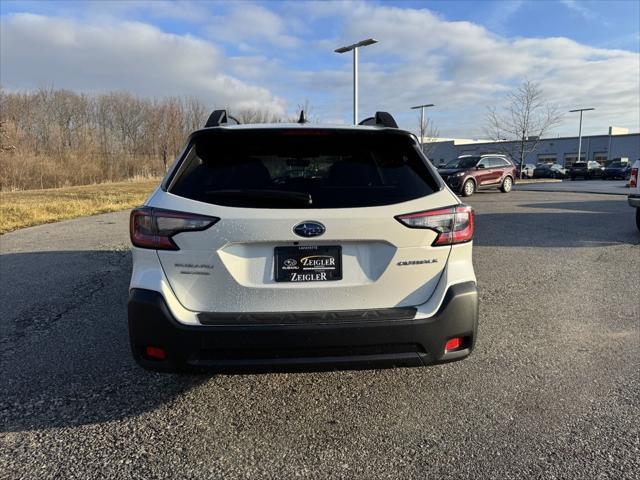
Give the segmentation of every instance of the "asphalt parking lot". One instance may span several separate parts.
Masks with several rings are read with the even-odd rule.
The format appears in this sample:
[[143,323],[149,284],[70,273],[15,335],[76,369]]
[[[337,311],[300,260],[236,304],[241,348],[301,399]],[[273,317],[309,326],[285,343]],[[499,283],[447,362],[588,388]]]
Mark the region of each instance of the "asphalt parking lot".
[[637,478],[640,466],[640,236],[624,196],[522,191],[508,193],[481,192],[468,199],[478,212],[474,259],[481,297],[481,327],[476,352],[466,361],[430,368],[293,374],[173,376],[144,372],[133,363],[128,349],[125,311],[130,264],[126,211],[32,228],[0,236],[0,392],[0,478],[369,478]]
[[574,181],[566,179],[561,181],[554,181],[544,182],[544,179],[539,183],[528,183],[516,184],[515,189],[520,190],[550,192],[563,192],[586,193],[608,194],[619,195],[628,195],[628,180],[589,180],[579,179]]

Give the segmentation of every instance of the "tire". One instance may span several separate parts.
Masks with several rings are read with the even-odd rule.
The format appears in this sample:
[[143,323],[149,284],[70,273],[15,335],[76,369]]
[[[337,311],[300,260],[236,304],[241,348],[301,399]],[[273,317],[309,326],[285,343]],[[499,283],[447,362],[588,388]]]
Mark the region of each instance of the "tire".
[[638,230],[640,231],[640,208],[636,208],[636,225]]
[[467,197],[471,196],[475,191],[475,184],[473,180],[469,179],[468,178],[463,185],[462,190],[462,196]]
[[571,181],[575,181],[576,177],[574,176],[569,177],[571,178]]
[[512,189],[513,185],[513,181],[511,177],[507,176],[508,177],[505,177],[500,188],[500,190],[504,193],[509,193]]

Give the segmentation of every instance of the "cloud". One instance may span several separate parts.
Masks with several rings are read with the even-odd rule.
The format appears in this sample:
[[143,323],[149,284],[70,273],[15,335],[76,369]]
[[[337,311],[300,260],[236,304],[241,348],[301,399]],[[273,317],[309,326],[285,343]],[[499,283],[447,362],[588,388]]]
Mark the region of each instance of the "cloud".
[[177,19],[198,22],[205,22],[210,13],[205,3],[194,0],[173,1],[167,0],[126,0],[128,1],[116,4],[112,2],[96,1],[93,2],[93,8],[94,12],[99,9],[105,12],[114,12],[114,7],[120,9],[120,15],[131,12],[143,12],[153,17],[171,19]]
[[492,4],[490,8],[487,8],[486,16],[487,18],[486,24],[492,31],[500,33],[508,29],[512,18],[525,6],[525,0],[511,0],[509,1],[502,1]]
[[[203,13],[191,29],[204,37],[170,34],[146,23],[110,18],[108,22],[27,15],[4,17],[1,35],[2,85],[12,88],[32,88],[42,84],[88,91],[124,89],[147,95],[193,94],[218,105],[267,107],[280,114],[309,98],[318,119],[349,119],[351,110],[351,56],[333,54],[334,47],[374,36],[380,43],[362,49],[360,56],[360,112],[364,116],[381,109],[392,111],[404,128],[415,129],[418,117],[408,107],[421,103],[436,103],[428,112],[443,136],[481,137],[487,105],[500,105],[509,91],[526,78],[540,82],[548,98],[567,110],[585,105],[597,108],[586,127],[587,133],[604,133],[610,124],[640,130],[640,56],[637,52],[591,47],[566,38],[531,38],[500,35],[468,21],[450,21],[428,10],[360,2],[266,3],[261,5],[246,2],[235,4],[213,4],[215,13]],[[568,116],[555,133],[574,134],[575,121]],[[158,4],[154,15],[163,15],[172,5]]]
[[57,0],[53,2],[44,2],[40,0],[4,0],[5,10],[17,11],[23,13],[34,13],[68,19],[85,20],[127,19],[144,17],[148,18],[178,21],[201,22],[205,21],[210,15],[209,4],[196,0],[132,0],[120,1],[98,0],[84,0],[80,9],[77,0]]
[[[539,81],[550,100],[567,109],[588,104],[598,109],[590,125],[590,131],[606,132],[607,125],[626,126],[637,131],[640,127],[640,55],[630,51],[593,48],[566,38],[511,38],[497,35],[476,24],[458,21],[448,21],[427,10],[357,3],[346,5],[329,2],[313,8],[314,14],[331,18],[341,14],[345,24],[333,44],[338,45],[373,36],[380,42],[363,50],[360,55],[361,69],[360,81],[361,101],[360,109],[363,114],[382,107],[397,112],[402,125],[413,129],[417,121],[414,113],[407,111],[411,105],[428,102],[437,104],[430,112],[443,133],[453,136],[482,136],[486,106],[503,103],[505,94],[526,78]],[[330,71],[308,72],[298,75],[310,89],[322,89],[324,84],[337,93],[340,102],[349,105],[350,87],[349,62],[345,60],[342,76]],[[558,129],[558,133],[573,133],[575,121],[568,117]],[[336,106],[328,108],[327,116],[335,116]]]
[[153,26],[139,22],[89,23],[30,14],[17,14],[2,19],[0,43],[2,63],[0,81],[4,87],[12,89],[35,88],[39,86],[52,86],[87,91],[102,91],[125,90],[146,96],[158,96],[189,95],[198,97],[211,106],[232,106],[240,108],[266,108],[279,115],[285,112],[285,101],[272,94],[268,89],[242,81],[226,73],[229,60],[220,50],[210,43],[188,35],[169,34]]
[[301,46],[302,42],[296,37],[286,33],[285,21],[280,16],[261,6],[246,2],[240,2],[234,6],[224,15],[216,16],[212,18],[206,31],[211,38],[227,42],[233,42],[247,49],[260,47],[265,43],[270,46],[289,49]]
[[579,2],[576,0],[560,0],[560,3],[569,9],[577,13],[583,17],[587,19],[592,19],[597,18],[596,13],[589,9],[583,2]]

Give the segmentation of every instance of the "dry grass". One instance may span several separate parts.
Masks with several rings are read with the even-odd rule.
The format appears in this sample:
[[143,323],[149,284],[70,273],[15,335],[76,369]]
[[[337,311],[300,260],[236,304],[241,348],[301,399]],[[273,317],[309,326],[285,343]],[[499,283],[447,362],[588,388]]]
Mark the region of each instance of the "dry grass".
[[132,181],[60,188],[55,189],[33,190],[13,192],[0,192],[0,235],[21,228],[73,218],[127,209],[141,204],[158,184],[159,179],[146,179]]

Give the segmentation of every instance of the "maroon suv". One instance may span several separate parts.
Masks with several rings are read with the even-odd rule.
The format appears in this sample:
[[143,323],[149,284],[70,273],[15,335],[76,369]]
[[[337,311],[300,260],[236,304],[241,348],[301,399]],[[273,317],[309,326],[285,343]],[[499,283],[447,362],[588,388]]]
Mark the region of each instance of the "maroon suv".
[[464,196],[471,196],[477,189],[498,188],[505,193],[511,191],[516,178],[516,168],[507,156],[498,154],[485,154],[476,156],[468,155],[461,156],[451,161],[438,170],[443,179],[453,191]]

